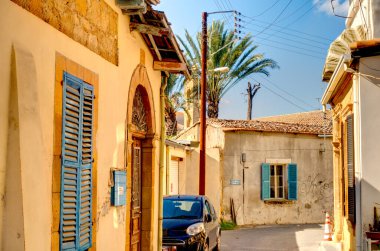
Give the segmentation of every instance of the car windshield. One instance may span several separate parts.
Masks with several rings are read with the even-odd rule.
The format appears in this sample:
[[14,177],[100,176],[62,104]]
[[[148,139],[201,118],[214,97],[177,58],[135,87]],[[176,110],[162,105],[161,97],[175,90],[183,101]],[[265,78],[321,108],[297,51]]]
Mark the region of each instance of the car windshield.
[[164,199],[163,210],[163,218],[166,219],[197,219],[201,218],[201,202],[196,200],[188,200],[174,199],[176,200],[170,199]]

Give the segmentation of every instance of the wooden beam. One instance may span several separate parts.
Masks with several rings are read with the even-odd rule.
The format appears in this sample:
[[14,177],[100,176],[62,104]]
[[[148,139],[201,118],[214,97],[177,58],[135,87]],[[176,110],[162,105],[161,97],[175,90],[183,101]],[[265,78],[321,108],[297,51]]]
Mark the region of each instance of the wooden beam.
[[[159,51],[158,50],[157,46],[152,35],[150,34],[148,34],[149,39],[156,53],[157,57],[161,62],[162,58],[162,57]],[[144,16],[140,13],[139,16],[142,22],[145,23],[146,23]]]
[[131,22],[130,25],[130,30],[133,31],[135,30],[141,33],[150,34],[156,36],[169,35],[170,31],[168,28],[159,27],[151,25],[138,23]]
[[155,70],[165,71],[172,72],[186,71],[187,69],[187,67],[185,63],[181,63],[164,61],[154,61],[153,68]]

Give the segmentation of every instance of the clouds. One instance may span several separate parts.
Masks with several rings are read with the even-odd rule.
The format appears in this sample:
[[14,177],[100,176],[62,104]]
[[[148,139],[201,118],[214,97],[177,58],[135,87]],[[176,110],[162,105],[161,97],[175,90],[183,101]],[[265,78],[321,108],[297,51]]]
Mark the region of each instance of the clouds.
[[[334,7],[335,11],[335,14],[340,15],[346,16],[348,12],[349,5],[349,1],[347,0],[333,0],[332,3]],[[313,3],[316,4],[317,9],[320,11],[325,13],[329,15],[334,15],[333,10],[331,4],[331,0],[313,0]]]

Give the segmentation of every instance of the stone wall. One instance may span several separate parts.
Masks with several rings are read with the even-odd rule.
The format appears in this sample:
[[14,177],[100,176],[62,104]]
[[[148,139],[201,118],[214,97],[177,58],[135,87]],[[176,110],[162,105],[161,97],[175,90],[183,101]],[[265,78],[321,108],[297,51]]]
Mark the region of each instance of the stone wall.
[[118,14],[102,0],[41,0],[10,0],[43,20],[58,30],[62,32],[74,40],[85,46],[92,51],[114,64],[118,66],[118,28],[117,30]]

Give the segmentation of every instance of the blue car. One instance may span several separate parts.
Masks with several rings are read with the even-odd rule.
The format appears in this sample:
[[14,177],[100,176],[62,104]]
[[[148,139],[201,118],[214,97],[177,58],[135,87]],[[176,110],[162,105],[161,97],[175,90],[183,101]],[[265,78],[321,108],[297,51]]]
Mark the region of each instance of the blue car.
[[220,250],[220,244],[221,230],[218,218],[212,205],[206,196],[192,195],[176,195],[174,196],[168,196],[164,197],[163,204],[163,251],[197,251]]

